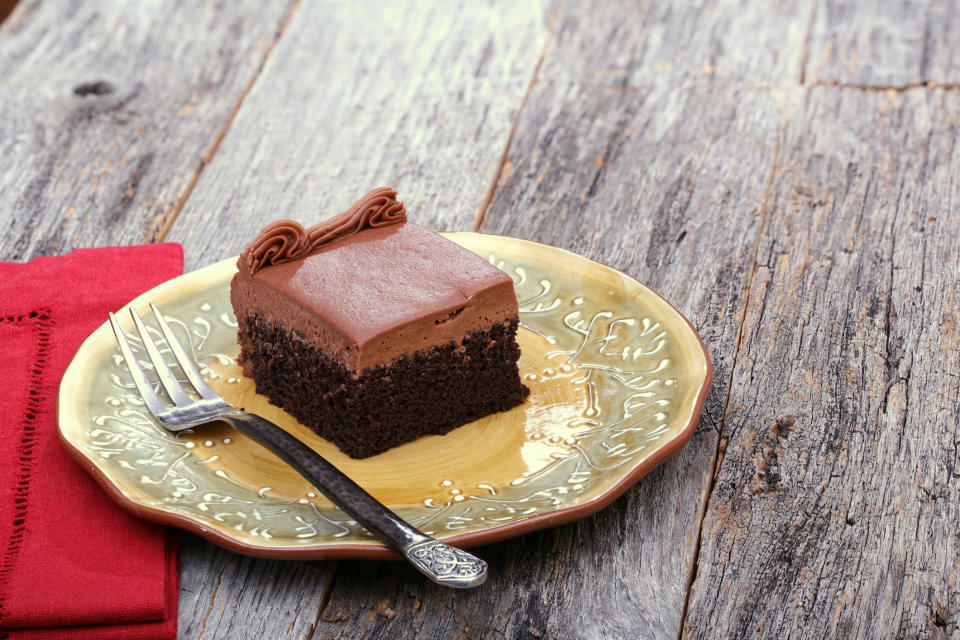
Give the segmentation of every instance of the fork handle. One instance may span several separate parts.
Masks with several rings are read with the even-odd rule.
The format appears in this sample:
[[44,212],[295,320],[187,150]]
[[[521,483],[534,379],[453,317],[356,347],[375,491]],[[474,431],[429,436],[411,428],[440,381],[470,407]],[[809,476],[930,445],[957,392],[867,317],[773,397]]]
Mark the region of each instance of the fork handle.
[[410,525],[377,500],[323,457],[290,434],[271,422],[254,414],[237,412],[219,416],[245,435],[256,441],[283,459],[336,505],[368,530],[378,536],[399,552],[420,571],[436,583],[455,588],[468,588],[478,586],[486,580],[487,565],[484,561],[463,550],[450,546],[427,535]]

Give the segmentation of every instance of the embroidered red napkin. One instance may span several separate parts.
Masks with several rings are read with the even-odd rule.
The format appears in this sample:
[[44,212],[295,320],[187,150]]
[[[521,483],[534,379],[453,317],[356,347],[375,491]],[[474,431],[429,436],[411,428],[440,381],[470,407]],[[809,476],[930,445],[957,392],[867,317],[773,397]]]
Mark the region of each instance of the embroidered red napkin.
[[151,287],[182,273],[182,248],[176,244],[78,250],[64,256],[39,258],[27,263],[0,263],[0,365],[4,374],[0,388],[0,639],[172,639],[176,637],[178,582],[174,538],[161,527],[143,521],[122,510],[66,452],[57,433],[55,409],[60,378],[82,341],[107,319],[107,315]]

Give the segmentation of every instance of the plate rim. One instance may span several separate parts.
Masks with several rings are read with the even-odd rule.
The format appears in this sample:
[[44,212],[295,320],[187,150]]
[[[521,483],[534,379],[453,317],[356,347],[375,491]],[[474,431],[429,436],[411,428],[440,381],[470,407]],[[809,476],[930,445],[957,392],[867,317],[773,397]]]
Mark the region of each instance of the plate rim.
[[[444,237],[459,236],[485,237],[505,240],[561,253],[627,279],[647,290],[681,318],[696,340],[704,360],[704,375],[688,423],[676,436],[659,447],[604,492],[582,503],[478,530],[438,537],[446,543],[463,549],[494,543],[528,533],[569,523],[589,517],[608,506],[648,473],[680,451],[691,439],[701,416],[713,379],[713,364],[702,338],[693,325],[679,310],[650,286],[625,273],[565,249],[525,239],[473,232],[441,232]],[[266,547],[247,543],[209,527],[188,516],[145,505],[129,497],[81,450],[69,438],[61,424],[61,412],[69,394],[64,384],[75,362],[87,344],[109,321],[105,321],[86,338],[72,358],[58,387],[56,417],[58,435],[69,455],[88,472],[113,501],[137,517],[166,526],[171,526],[191,532],[234,552],[259,558],[307,560],[326,559],[362,559],[395,560],[401,558],[399,554],[376,539],[365,542],[324,542],[301,546]],[[138,304],[157,288],[205,270],[213,270],[223,263],[237,260],[237,256],[232,256],[168,280],[139,295],[126,304],[123,308]]]

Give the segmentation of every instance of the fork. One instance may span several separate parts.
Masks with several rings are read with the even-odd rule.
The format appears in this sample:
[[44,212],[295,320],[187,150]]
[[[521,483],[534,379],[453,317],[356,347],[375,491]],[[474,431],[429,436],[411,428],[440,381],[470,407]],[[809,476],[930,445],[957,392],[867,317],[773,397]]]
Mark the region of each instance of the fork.
[[319,454],[273,423],[259,416],[246,412],[223,399],[207,384],[194,362],[176,338],[159,309],[151,301],[150,308],[174,358],[200,398],[195,398],[181,385],[162,356],[136,309],[130,306],[130,312],[151,364],[172,405],[160,398],[141,367],[114,313],[109,314],[111,327],[134,382],[149,411],[165,430],[175,433],[214,421],[225,421],[284,460],[342,510],[397,551],[426,576],[438,584],[455,588],[469,588],[481,585],[486,580],[487,564],[472,554],[439,541],[413,527],[390,510]]

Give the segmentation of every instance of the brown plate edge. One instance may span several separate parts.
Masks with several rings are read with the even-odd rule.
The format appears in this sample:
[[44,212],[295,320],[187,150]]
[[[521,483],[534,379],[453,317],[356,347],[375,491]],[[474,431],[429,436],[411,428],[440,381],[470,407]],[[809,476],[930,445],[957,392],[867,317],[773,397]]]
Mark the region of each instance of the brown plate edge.
[[[484,530],[449,536],[437,536],[443,542],[462,548],[470,548],[502,541],[520,535],[573,522],[591,516],[610,504],[648,473],[677,453],[689,442],[697,426],[713,380],[713,365],[702,339],[691,322],[668,301],[649,286],[624,273],[563,249],[523,239],[508,238],[565,252],[621,274],[648,289],[683,319],[696,338],[704,358],[706,370],[688,425],[677,436],[656,450],[609,490],[585,503],[507,523]],[[342,559],[399,560],[399,554],[374,540],[369,544],[345,543],[311,547],[264,547],[243,543],[214,529],[204,527],[191,518],[159,509],[145,506],[129,498],[65,436],[63,430],[59,428],[60,396],[59,388],[56,415],[59,437],[71,457],[90,474],[106,493],[125,510],[140,518],[162,525],[176,527],[195,534],[232,551],[257,558],[301,560]],[[472,233],[468,235],[489,235]]]

